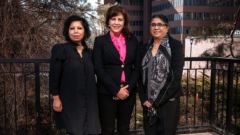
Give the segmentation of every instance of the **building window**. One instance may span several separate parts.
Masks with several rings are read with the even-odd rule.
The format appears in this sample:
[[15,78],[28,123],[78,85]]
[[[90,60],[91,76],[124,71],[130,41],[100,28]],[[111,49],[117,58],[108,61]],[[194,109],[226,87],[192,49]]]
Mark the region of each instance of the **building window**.
[[229,17],[228,14],[225,14],[225,21],[229,21]]
[[211,19],[209,20],[214,20],[214,15],[215,14],[211,13]]
[[215,16],[215,20],[218,20],[218,14],[216,12]]
[[202,13],[199,13],[199,20],[202,20]]
[[136,36],[143,36],[143,31],[133,31],[133,34]]

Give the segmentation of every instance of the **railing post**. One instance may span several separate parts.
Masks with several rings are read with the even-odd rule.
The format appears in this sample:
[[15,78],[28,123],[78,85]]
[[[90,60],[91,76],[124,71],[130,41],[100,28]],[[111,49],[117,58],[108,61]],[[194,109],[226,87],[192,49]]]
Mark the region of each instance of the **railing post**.
[[36,135],[41,135],[41,125],[40,121],[41,123],[40,118],[40,79],[39,72],[40,74],[39,67],[39,63],[37,62],[35,62],[35,92],[36,98],[35,96],[36,100]]
[[212,59],[211,62],[211,82],[210,97],[210,125],[214,125],[214,121],[215,105],[215,88],[216,72],[216,63],[215,59]]
[[233,74],[234,64],[233,62],[229,62],[228,67],[228,77],[227,92],[227,103],[226,118],[226,133],[230,133],[231,131],[231,124],[232,108],[232,102],[233,86]]

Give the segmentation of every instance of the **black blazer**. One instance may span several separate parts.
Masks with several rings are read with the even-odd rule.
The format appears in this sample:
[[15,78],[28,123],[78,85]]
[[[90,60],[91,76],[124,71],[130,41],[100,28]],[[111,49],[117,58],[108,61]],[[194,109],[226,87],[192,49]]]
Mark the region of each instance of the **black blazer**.
[[126,39],[126,57],[124,63],[124,67],[122,62],[120,59],[120,55],[116,48],[111,40],[110,34],[108,31],[108,33],[102,36],[96,37],[95,40],[93,52],[93,60],[97,77],[97,83],[98,93],[116,96],[120,89],[122,71],[126,72],[125,73],[125,81],[129,86],[127,89],[129,90],[130,94],[132,94],[136,93],[136,86],[138,79],[139,81],[140,73],[140,49],[139,47],[137,38],[135,37],[129,40]]
[[[170,65],[172,67],[174,79],[173,78],[173,82],[168,89],[164,97],[159,104],[160,106],[167,102],[171,98],[177,98],[184,95],[182,90],[181,83],[183,68],[184,63],[183,52],[183,47],[180,41],[173,39],[170,35],[169,38],[169,42],[171,50],[172,55]],[[139,81],[139,92],[140,98],[142,105],[147,99],[146,92],[147,88],[147,84],[146,82],[144,86],[142,82],[142,76],[141,79]],[[149,48],[148,43],[144,45],[143,46],[141,50],[141,61],[142,61],[146,54]],[[153,107],[158,107],[157,104],[153,104]],[[143,72],[142,69],[142,65],[141,68],[141,73]],[[147,80],[146,81],[147,83]]]

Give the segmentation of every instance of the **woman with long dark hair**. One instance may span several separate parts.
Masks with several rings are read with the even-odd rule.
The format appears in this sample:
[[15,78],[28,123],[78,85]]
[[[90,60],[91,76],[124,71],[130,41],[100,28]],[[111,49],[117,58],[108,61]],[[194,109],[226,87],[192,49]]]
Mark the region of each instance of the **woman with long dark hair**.
[[130,120],[136,98],[136,84],[139,78],[140,74],[139,68],[140,64],[140,55],[137,38],[132,35],[134,34],[130,31],[129,26],[130,21],[129,16],[126,10],[121,6],[117,5],[109,8],[107,12],[106,19],[106,26],[110,28],[110,31],[106,34],[102,36],[96,37],[94,45],[93,54],[93,58],[97,79],[97,80],[99,111],[101,127],[101,131],[103,135],[113,135],[115,128],[115,117],[117,120],[117,131],[119,135],[129,135],[129,128]]
[[64,25],[63,34],[67,42],[68,43],[58,44],[54,45],[52,52],[50,66],[50,92],[53,96],[53,106],[55,118],[56,125],[58,129],[66,128],[67,132],[72,135],[99,134],[99,117],[98,113],[97,92],[96,86],[94,69],[92,61],[92,50],[87,47],[86,41],[90,36],[90,31],[88,22],[83,18],[77,15],[73,15],[66,19]]
[[152,39],[142,47],[141,58],[142,62],[141,67],[142,76],[139,85],[139,91],[141,102],[143,106],[144,124],[144,128],[146,135],[175,135],[179,118],[180,96],[183,96],[183,92],[181,86],[181,82],[183,67],[184,60],[183,59],[183,49],[181,42],[174,39],[168,34],[169,25],[168,20],[165,15],[160,14],[152,16],[150,23],[150,32],[152,36]]

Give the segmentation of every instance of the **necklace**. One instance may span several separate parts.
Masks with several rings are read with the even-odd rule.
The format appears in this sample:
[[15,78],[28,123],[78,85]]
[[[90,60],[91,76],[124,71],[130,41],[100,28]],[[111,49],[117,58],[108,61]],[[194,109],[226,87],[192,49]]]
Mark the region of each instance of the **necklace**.
[[153,48],[152,47],[153,51],[157,51],[158,50],[158,46],[157,48],[155,47],[154,49],[154,46],[156,46],[158,45],[153,43]]

